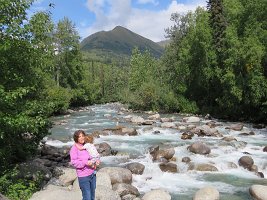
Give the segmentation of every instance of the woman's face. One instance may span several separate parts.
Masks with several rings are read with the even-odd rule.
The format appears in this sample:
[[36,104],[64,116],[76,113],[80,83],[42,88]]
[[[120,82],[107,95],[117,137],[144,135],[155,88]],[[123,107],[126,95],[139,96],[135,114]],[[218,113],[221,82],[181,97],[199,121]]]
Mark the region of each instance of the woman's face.
[[80,144],[84,144],[85,140],[84,142],[85,138],[84,134],[80,133],[78,139],[78,143]]

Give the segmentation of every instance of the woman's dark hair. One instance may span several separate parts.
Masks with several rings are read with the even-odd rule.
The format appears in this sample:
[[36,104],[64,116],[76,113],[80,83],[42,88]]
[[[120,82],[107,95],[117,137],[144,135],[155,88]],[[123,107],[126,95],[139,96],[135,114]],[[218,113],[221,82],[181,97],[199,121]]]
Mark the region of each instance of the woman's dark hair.
[[78,142],[79,135],[82,134],[85,136],[87,134],[82,130],[78,130],[74,132],[73,138],[76,143]]

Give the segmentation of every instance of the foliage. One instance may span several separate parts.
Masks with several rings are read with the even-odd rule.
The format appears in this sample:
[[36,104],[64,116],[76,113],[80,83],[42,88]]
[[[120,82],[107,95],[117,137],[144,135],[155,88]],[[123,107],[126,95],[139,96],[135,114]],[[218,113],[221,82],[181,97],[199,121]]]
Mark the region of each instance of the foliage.
[[45,93],[49,96],[46,97],[47,102],[49,102],[49,106],[51,107],[52,111],[53,112],[49,114],[59,114],[65,112],[69,107],[70,101],[72,97],[72,94],[70,89],[68,89],[54,85],[48,88],[47,89]]
[[20,177],[19,176],[19,172],[17,168],[16,167],[8,171],[5,171],[4,175],[0,177],[0,189],[1,193],[5,194],[9,199],[16,200],[27,200],[31,197],[33,193],[40,189],[40,186],[42,182],[42,178],[41,175],[37,176],[36,176],[34,180],[24,179]]
[[40,98],[44,87],[41,69],[45,64],[45,60],[41,55],[47,53],[44,51],[38,51],[31,39],[33,35],[30,31],[29,24],[27,24],[25,9],[29,7],[31,3],[30,1],[15,2],[4,1],[2,5],[6,15],[1,22],[1,31],[0,46],[1,66],[0,74],[1,78],[0,83],[0,148],[1,170],[14,163],[22,161],[34,153],[40,140],[48,133],[48,129],[50,125],[46,115],[46,105]]
[[81,54],[79,50],[79,37],[74,25],[69,19],[65,17],[64,19],[59,21],[56,27],[54,35],[55,46],[55,50],[56,55],[55,57],[56,61],[55,66],[56,64],[55,71],[55,79],[58,86],[74,88],[76,88],[78,84],[82,78],[82,71]]
[[167,83],[173,91],[176,97],[182,97],[188,101],[185,105],[191,102],[196,102],[196,106],[200,109],[200,112],[209,112],[219,117],[223,117],[235,119],[246,119],[258,121],[266,121],[266,101],[267,93],[266,86],[267,82],[266,75],[266,41],[267,25],[265,12],[263,8],[266,7],[266,1],[260,0],[247,1],[239,0],[211,1],[208,2],[208,11],[199,8],[193,13],[188,13],[183,16],[176,14],[172,14],[172,20],[175,22],[174,26],[166,30],[168,35],[171,39],[171,44],[169,45],[163,58],[164,67]]
[[210,19],[209,17],[210,24],[212,28],[213,36],[213,41],[215,45],[218,56],[222,56],[221,52],[224,50],[224,46],[225,32],[227,25],[227,23],[225,17],[223,2],[222,0],[209,0],[207,3],[207,7],[210,14]]

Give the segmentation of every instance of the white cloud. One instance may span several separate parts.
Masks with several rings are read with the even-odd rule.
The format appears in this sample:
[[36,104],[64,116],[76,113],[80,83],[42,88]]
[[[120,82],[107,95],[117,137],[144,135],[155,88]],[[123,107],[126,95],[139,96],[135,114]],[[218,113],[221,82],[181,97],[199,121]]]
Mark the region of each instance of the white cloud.
[[[82,38],[86,37],[96,32],[104,30],[110,30],[119,25],[123,26],[140,35],[157,42],[165,39],[165,32],[164,30],[172,25],[172,22],[170,20],[171,14],[175,12],[184,13],[190,10],[195,10],[197,6],[206,6],[206,0],[193,0],[188,4],[183,4],[179,3],[175,0],[173,0],[167,8],[159,11],[155,11],[144,9],[139,9],[131,7],[131,0],[87,0],[87,6],[91,12],[95,13],[96,17],[96,21],[88,28],[84,28],[80,27],[80,33]],[[140,0],[138,1],[149,2],[147,1],[153,2],[150,0]]]
[[150,3],[156,5],[158,5],[159,2],[154,0],[138,0],[137,3],[141,4],[145,4]]

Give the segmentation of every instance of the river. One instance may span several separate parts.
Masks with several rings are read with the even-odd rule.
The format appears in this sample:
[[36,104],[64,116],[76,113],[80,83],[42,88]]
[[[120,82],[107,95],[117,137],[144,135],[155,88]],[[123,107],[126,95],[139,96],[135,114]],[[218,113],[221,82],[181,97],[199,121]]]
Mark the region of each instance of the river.
[[[86,111],[76,112],[66,116],[58,116],[51,119],[55,122],[63,121],[65,122],[58,125],[54,125],[51,131],[51,135],[46,138],[48,144],[55,146],[73,145],[72,135],[75,130],[82,129],[89,133],[107,128],[112,128],[119,124],[123,126],[137,128],[138,136],[120,136],[116,135],[102,136],[96,139],[95,143],[107,142],[113,149],[118,151],[117,156],[109,156],[101,158],[103,166],[121,166],[131,162],[139,162],[146,166],[143,175],[133,175],[133,185],[138,188],[140,193],[144,193],[157,188],[164,188],[172,195],[172,199],[187,200],[191,200],[195,192],[202,187],[212,185],[220,192],[220,200],[252,200],[247,189],[253,184],[267,185],[267,179],[258,177],[255,173],[246,170],[241,167],[233,168],[229,166],[230,161],[238,165],[239,158],[245,155],[244,152],[248,152],[253,159],[254,163],[258,167],[258,171],[263,173],[267,178],[267,153],[263,151],[263,147],[267,145],[267,129],[256,129],[252,128],[252,124],[245,124],[242,131],[235,131],[224,128],[235,123],[215,120],[222,125],[215,128],[225,136],[234,136],[238,141],[233,145],[222,145],[222,138],[218,137],[199,137],[195,136],[190,140],[181,140],[181,133],[183,132],[176,129],[161,128],[159,120],[152,126],[140,126],[131,124],[125,121],[124,117],[128,115],[137,115],[145,118],[149,115],[141,113],[122,113],[117,110],[121,107],[116,104],[106,104],[102,105],[95,105],[88,107]],[[179,173],[162,172],[159,168],[157,163],[153,163],[148,150],[152,145],[158,145],[162,148],[167,147],[174,147],[175,151],[176,163],[180,171]],[[207,163],[211,164],[217,168],[218,172],[187,171],[188,165],[180,160],[186,156],[196,163]],[[208,156],[204,155],[194,154],[188,151],[186,147],[196,141],[203,141],[211,148],[211,152]],[[160,117],[172,117],[175,122],[180,122],[183,117],[177,114],[161,114]],[[238,134],[248,132],[253,131],[256,135],[242,136]],[[195,125],[204,125],[207,121],[203,119]],[[241,145],[240,141],[247,142],[245,146]]]

